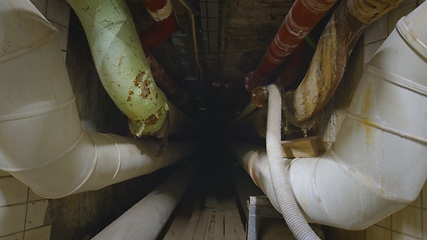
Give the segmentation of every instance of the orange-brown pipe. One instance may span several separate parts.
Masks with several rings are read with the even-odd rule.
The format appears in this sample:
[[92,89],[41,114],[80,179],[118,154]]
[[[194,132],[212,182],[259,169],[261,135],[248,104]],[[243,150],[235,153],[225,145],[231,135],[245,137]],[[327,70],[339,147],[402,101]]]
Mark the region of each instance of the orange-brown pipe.
[[298,46],[292,53],[289,57],[286,64],[282,74],[280,76],[278,80],[280,85],[284,86],[288,86],[293,84],[296,81],[299,74],[301,70],[308,47],[308,44],[304,41],[298,45]]
[[286,102],[286,110],[285,114],[288,120],[295,124],[307,121],[320,111],[333,95],[344,74],[348,58],[361,35],[366,27],[400,4],[404,0],[351,0],[341,2],[326,26],[318,43],[317,48],[307,73],[302,82],[293,95],[289,96]]
[[158,86],[163,90],[173,103],[179,106],[182,106],[188,103],[189,97],[186,91],[177,87],[176,83],[173,81],[169,75],[150,52],[146,52],[146,57],[153,75],[153,77]]
[[140,39],[145,52],[156,46],[164,41],[170,37],[174,31],[176,26],[176,21],[170,0],[141,0],[147,9],[152,18],[155,22],[148,28],[139,33]]
[[295,48],[300,44],[303,39],[325,15],[328,11],[336,2],[336,0],[296,0],[286,17],[273,40],[256,69],[255,71],[248,73],[244,82],[247,90],[252,91],[256,86],[265,85],[276,69]]

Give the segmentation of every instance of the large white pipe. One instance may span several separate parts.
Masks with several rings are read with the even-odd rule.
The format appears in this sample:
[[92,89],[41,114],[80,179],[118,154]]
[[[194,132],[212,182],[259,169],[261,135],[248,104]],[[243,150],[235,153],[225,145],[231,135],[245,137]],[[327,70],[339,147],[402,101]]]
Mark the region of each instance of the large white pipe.
[[118,239],[137,240],[141,239],[148,240],[154,240],[158,236],[188,187],[195,173],[195,168],[190,166],[180,170],[167,179],[164,183],[161,184],[147,196],[137,203],[93,238],[93,240],[114,240]]
[[[317,158],[297,158],[292,160],[288,174],[296,198],[300,206],[310,221],[326,225],[353,230],[364,229],[404,207],[416,199],[427,177],[427,129],[424,125],[427,121],[427,32],[424,25],[427,20],[427,3],[424,3],[407,17],[401,19],[394,30],[367,66],[355,94],[335,143],[329,151]],[[277,199],[272,188],[265,150],[243,145],[236,148],[235,154],[260,188],[265,192],[278,210]]]
[[141,175],[147,174],[187,157],[195,147],[192,143],[170,143],[162,155],[157,157],[160,143],[148,140],[136,140],[110,134],[88,133],[82,130],[67,71],[54,27],[42,16],[29,0],[0,0],[0,70],[1,74],[0,103],[0,169],[8,172],[44,197],[56,198],[79,192],[96,189]]

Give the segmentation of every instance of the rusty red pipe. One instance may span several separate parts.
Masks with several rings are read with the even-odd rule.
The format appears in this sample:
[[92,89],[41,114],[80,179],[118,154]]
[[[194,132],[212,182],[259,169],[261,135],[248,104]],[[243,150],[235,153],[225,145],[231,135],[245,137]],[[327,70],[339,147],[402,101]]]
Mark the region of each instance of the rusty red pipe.
[[151,53],[147,52],[146,55],[147,60],[149,64],[154,78],[155,78],[156,82],[166,93],[170,95],[174,95],[177,89],[176,85],[171,78],[166,72],[164,69],[158,62]]
[[186,91],[182,89],[178,88],[176,84],[165,70],[156,59],[150,52],[146,52],[145,54],[151,70],[155,81],[158,86],[165,92],[168,97],[170,97],[173,103],[178,106],[182,106],[188,103],[189,97]]
[[141,0],[145,6],[151,17],[155,22],[147,29],[139,33],[140,37],[140,40],[144,50],[154,78],[156,82],[167,95],[172,98],[175,104],[182,106],[188,102],[188,94],[181,89],[179,89],[175,83],[149,51],[152,48],[163,42],[172,35],[176,26],[176,20],[170,0]]
[[336,3],[336,0],[297,0],[293,5],[286,17],[277,33],[256,69],[247,74],[244,81],[246,90],[251,91],[258,86],[265,85],[276,69],[295,48],[300,44],[303,39],[316,25],[326,14],[331,7]]
[[304,41],[303,40],[298,46],[290,55],[288,59],[282,74],[280,76],[278,80],[278,83],[283,86],[289,86],[296,82],[298,76],[302,68],[302,67],[306,53],[308,49],[308,44]]
[[149,51],[152,48],[163,42],[171,36],[175,29],[177,24],[175,18],[170,0],[141,0],[145,6],[149,13],[151,17],[155,22],[148,28],[139,33],[141,43],[143,47],[145,52]]

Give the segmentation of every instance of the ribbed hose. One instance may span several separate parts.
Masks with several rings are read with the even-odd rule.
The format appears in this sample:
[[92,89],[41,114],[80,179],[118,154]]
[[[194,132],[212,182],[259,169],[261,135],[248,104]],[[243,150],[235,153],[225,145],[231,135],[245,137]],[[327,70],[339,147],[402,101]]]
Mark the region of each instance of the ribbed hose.
[[269,95],[266,141],[266,147],[268,159],[268,162],[273,188],[276,194],[282,214],[291,231],[298,240],[305,240],[320,239],[311,228],[300,211],[295,200],[294,195],[285,173],[288,165],[283,163],[283,159],[281,143],[281,96],[277,87],[273,84],[266,87]]

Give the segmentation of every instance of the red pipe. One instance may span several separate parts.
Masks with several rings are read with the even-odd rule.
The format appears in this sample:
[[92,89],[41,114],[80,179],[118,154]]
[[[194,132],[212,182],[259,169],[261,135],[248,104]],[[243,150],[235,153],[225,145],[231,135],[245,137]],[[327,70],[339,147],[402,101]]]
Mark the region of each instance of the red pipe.
[[304,41],[296,47],[296,48],[290,55],[288,59],[285,67],[282,74],[280,76],[278,80],[279,80],[279,84],[286,87],[287,86],[291,85],[296,81],[299,74],[301,70],[308,47],[308,44]]
[[300,43],[303,39],[325,15],[331,7],[335,4],[337,0],[296,0],[286,17],[272,42],[263,57],[256,69],[247,74],[244,81],[246,89],[250,92],[251,91],[258,86],[265,85],[276,69],[285,59]]
[[164,41],[170,37],[174,31],[176,26],[176,21],[170,0],[141,0],[147,9],[152,18],[155,22],[148,28],[139,33],[140,39],[145,52],[156,46]]

